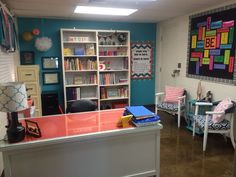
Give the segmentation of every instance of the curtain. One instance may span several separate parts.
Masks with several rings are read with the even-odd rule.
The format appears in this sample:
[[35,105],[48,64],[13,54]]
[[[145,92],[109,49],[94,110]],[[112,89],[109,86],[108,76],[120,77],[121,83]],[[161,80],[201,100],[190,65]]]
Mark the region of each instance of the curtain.
[[0,46],[4,49],[9,52],[14,52],[16,49],[16,43],[17,39],[16,30],[15,22],[14,18],[9,15],[5,12],[3,8],[1,8],[0,11]]

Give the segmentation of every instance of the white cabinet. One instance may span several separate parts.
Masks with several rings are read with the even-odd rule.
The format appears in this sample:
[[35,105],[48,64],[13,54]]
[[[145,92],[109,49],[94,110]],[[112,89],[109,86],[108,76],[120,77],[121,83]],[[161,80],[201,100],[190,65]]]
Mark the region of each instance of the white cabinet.
[[71,29],[61,29],[61,47],[62,53],[63,77],[65,108],[74,101],[81,99],[90,99],[96,101],[100,109],[114,108],[123,107],[130,104],[130,35],[129,31],[93,30]]
[[17,66],[17,69],[18,81],[21,81],[25,83],[27,92],[27,96],[29,96],[33,100],[35,108],[35,116],[41,116],[41,89],[39,81],[39,66],[37,65],[19,65],[21,66]]

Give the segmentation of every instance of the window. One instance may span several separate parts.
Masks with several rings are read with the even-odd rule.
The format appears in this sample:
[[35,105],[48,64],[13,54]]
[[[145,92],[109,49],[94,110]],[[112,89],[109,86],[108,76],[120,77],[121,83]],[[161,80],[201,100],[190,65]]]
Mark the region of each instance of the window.
[[[6,82],[10,82],[15,81],[15,71],[14,54],[12,53],[7,53],[3,52],[0,48],[0,83]],[[5,125],[7,125],[6,113],[0,112],[0,140],[3,139],[6,133],[6,130]],[[3,168],[3,162],[0,160],[0,176],[1,175]],[[2,154],[0,152],[0,158],[1,159],[2,159]]]

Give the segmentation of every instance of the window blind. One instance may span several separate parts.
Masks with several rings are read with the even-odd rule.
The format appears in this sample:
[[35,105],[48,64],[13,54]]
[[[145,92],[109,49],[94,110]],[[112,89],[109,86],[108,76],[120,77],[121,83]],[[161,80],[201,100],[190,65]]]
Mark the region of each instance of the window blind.
[[[9,82],[15,81],[15,69],[14,54],[12,53],[7,53],[2,51],[0,47],[0,83]],[[6,113],[0,112],[0,139],[1,141],[4,137],[6,133],[6,130],[5,125],[7,125],[7,122]],[[2,153],[0,153],[0,175],[2,174],[3,168]]]
[[0,83],[6,82],[10,82],[15,81],[15,68],[14,55],[13,53],[9,53],[3,52],[1,49],[0,52]]

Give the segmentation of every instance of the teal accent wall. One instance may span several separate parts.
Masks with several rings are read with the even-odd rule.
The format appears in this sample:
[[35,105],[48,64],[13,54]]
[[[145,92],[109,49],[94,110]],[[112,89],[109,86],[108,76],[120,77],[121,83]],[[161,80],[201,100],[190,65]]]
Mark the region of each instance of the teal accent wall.
[[[63,93],[61,61],[61,55],[60,32],[60,28],[71,28],[84,29],[119,30],[129,30],[131,37],[131,42],[150,41],[153,45],[153,54],[152,75],[152,79],[138,80],[131,80],[131,105],[141,105],[154,104],[155,86],[155,71],[156,49],[156,23],[139,23],[117,22],[107,22],[85,21],[74,20],[54,19],[27,18],[26,18],[18,18],[19,41],[20,51],[34,51],[35,55],[35,64],[40,64],[40,73],[41,87],[42,91],[47,91],[58,90],[59,96],[60,104],[63,105]],[[42,70],[42,65],[41,58],[46,56],[58,56],[60,60],[59,66],[60,78],[60,83],[57,85],[43,85],[43,81],[42,78],[43,72],[53,72],[56,70]],[[29,42],[22,40],[21,34],[26,31],[31,31],[35,28],[37,28],[41,31],[39,37],[44,36],[48,37],[52,39],[53,45],[51,49],[46,52],[41,52],[36,50],[35,46],[34,48],[35,35],[33,40]]]

